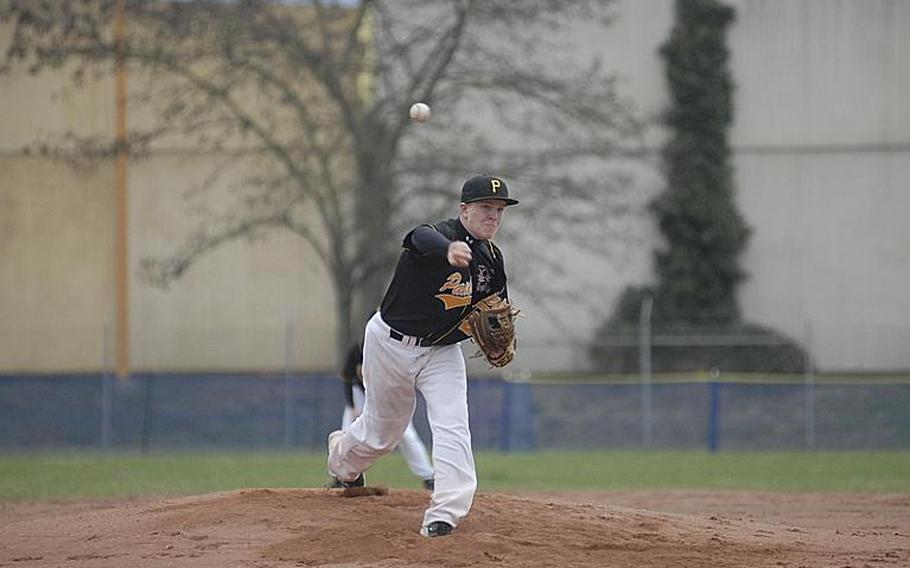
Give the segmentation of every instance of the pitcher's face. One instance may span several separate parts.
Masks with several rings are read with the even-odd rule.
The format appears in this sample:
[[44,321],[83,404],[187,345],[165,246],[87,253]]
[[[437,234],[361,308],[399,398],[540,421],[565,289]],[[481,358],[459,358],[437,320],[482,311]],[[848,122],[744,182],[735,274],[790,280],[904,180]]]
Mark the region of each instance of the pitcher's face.
[[460,205],[460,220],[469,233],[477,240],[489,240],[494,237],[501,224],[506,206],[506,202],[499,199],[487,199]]

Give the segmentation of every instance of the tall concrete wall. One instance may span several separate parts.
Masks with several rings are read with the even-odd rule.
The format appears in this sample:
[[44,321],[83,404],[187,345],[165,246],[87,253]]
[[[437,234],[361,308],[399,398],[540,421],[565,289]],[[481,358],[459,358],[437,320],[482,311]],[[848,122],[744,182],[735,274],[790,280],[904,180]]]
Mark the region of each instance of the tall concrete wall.
[[[823,371],[910,369],[910,298],[903,285],[910,273],[910,229],[905,218],[910,214],[910,105],[906,103],[910,87],[910,40],[904,30],[910,29],[910,3],[894,0],[745,0],[729,2],[738,15],[728,37],[735,84],[735,122],[731,131],[738,204],[754,233],[742,260],[749,277],[739,290],[744,319],[770,326],[809,346]],[[656,120],[668,102],[659,47],[666,39],[673,20],[673,0],[625,0],[618,5],[615,26],[606,34],[596,26],[580,28],[575,39],[580,55],[600,58],[623,76],[622,85],[636,102],[640,115],[654,121],[646,139],[654,153],[637,173],[635,190],[646,200],[662,189],[657,152],[666,134]],[[572,269],[597,273],[600,287],[590,289],[609,305],[626,285],[651,280],[651,251],[660,240],[651,220],[642,217],[637,230],[649,240],[642,246],[628,246],[629,257],[612,267],[594,266],[582,259]],[[568,343],[565,328],[546,333],[546,320],[529,317],[522,324],[538,334],[527,341],[541,357],[526,354],[517,361],[529,368],[559,368],[585,356],[582,347]],[[577,308],[572,317],[574,335],[585,337],[593,327],[593,311]]]
[[[115,305],[114,238],[115,219],[113,163],[103,162],[90,171],[76,171],[63,162],[38,155],[23,155],[22,149],[36,142],[58,140],[63,132],[113,137],[114,87],[113,80],[89,81],[83,89],[68,88],[66,71],[33,77],[21,72],[0,78],[0,291],[0,372],[81,371],[113,366]],[[287,364],[312,371],[335,368],[334,300],[325,270],[300,238],[280,231],[255,240],[241,240],[224,245],[194,265],[166,291],[150,286],[139,278],[141,260],[175,251],[198,226],[201,218],[186,195],[202,187],[213,168],[227,169],[241,162],[229,155],[201,155],[192,151],[187,140],[173,139],[147,157],[130,163],[128,185],[130,358],[133,370],[282,369]],[[243,179],[243,171],[228,175],[206,191],[216,199],[231,191],[231,184]],[[141,76],[130,75],[132,93],[142,88]],[[129,114],[131,125],[144,120],[139,112]]]
[[731,136],[735,147],[739,204],[755,232],[743,262],[751,277],[740,294],[746,316],[770,324],[799,339],[808,338],[822,369],[910,369],[910,299],[904,283],[910,275],[910,190],[910,106],[906,95],[910,92],[910,38],[910,3],[894,0],[851,1],[803,0],[797,2],[745,0],[734,2],[738,18],[729,38],[737,87],[735,124]]
[[113,271],[113,226],[105,221],[114,217],[113,200],[102,189],[114,185],[111,168],[103,168],[92,175],[74,177],[67,166],[38,159],[15,159],[0,157],[0,306],[0,370],[75,369],[97,369],[101,364],[103,354],[102,333],[114,288]]
[[94,170],[78,174],[63,163],[21,154],[22,147],[48,139],[52,132],[70,129],[89,135],[110,132],[114,114],[109,113],[114,91],[96,83],[79,92],[61,90],[67,81],[63,75],[0,77],[0,250],[0,371],[59,369],[98,369],[103,358],[103,330],[114,288],[113,271],[113,191],[113,167],[103,164]]
[[[533,280],[524,276],[535,268],[523,266],[522,259],[506,247],[504,251],[511,279],[510,293],[519,305],[528,306],[519,322],[520,348],[508,371],[519,375],[532,371],[560,371],[568,369],[584,369],[589,363],[587,347],[595,330],[612,311],[614,301],[626,286],[649,282],[653,279],[652,252],[660,237],[646,206],[647,202],[663,188],[663,181],[655,151],[666,137],[663,129],[654,125],[645,132],[644,145],[655,152],[634,160],[616,160],[616,165],[626,173],[631,181],[627,203],[630,213],[621,218],[605,216],[603,222],[624,235],[624,242],[605,242],[610,249],[607,255],[591,255],[570,246],[553,247],[553,253],[564,266],[564,272],[583,299],[548,308],[522,293],[522,282]],[[617,74],[619,91],[633,103],[636,114],[651,123],[656,123],[666,103],[666,91],[657,48],[666,38],[672,24],[672,3],[667,0],[629,0],[616,3],[613,22],[606,30],[600,22],[584,23],[558,42],[576,54],[579,68],[594,59],[600,59],[603,65]],[[516,230],[508,212],[500,235]],[[539,188],[514,187],[516,195]]]
[[[903,217],[910,209],[906,180],[910,171],[910,110],[904,96],[910,89],[910,46],[900,30],[910,29],[910,3],[893,0],[746,0],[731,2],[739,14],[730,34],[737,112],[732,134],[739,205],[755,233],[743,261],[751,279],[740,289],[744,315],[803,340],[809,330],[819,365],[826,370],[910,368],[910,300],[904,291],[910,270],[910,235]],[[113,316],[113,172],[109,165],[82,174],[40,157],[22,157],[17,149],[52,132],[111,133],[113,129],[113,85],[105,81],[60,98],[51,95],[66,82],[63,75],[35,78],[18,76],[0,79],[0,371],[96,369],[107,344],[101,331]],[[130,259],[131,357],[137,369],[205,369],[280,368],[284,363],[287,325],[294,331],[292,364],[305,369],[330,369],[335,365],[333,297],[325,271],[299,239],[281,232],[253,242],[236,241],[203,258],[165,292],[138,281],[138,259],[174,249],[197,221],[182,194],[204,178],[207,166],[225,157],[193,155],[165,148],[130,168]],[[672,23],[672,0],[626,0],[617,4],[617,19],[609,31],[584,26],[571,35],[581,57],[599,56],[623,75],[623,92],[635,100],[641,115],[655,119],[668,101],[657,51]],[[658,238],[651,220],[642,213],[628,228],[639,239],[612,265],[584,258],[566,267],[591,283],[603,313],[577,306],[572,335],[585,338],[625,285],[649,280],[652,251]],[[553,334],[544,310],[530,309],[522,322],[522,349],[515,370],[577,366],[584,353],[562,328]],[[654,156],[635,166],[636,194],[642,203],[663,187]],[[655,151],[666,133],[654,126],[646,139]],[[521,260],[506,253],[517,274]]]
[[[326,270],[301,238],[287,231],[274,230],[254,240],[243,239],[232,241],[202,257],[164,291],[136,279],[142,258],[159,257],[172,252],[202,223],[184,194],[200,186],[214,163],[231,162],[223,157],[163,154],[131,167],[130,202],[132,241],[130,254],[132,279],[131,318],[132,360],[138,369],[281,369],[288,362],[299,368],[318,370],[334,368],[335,340],[334,301]],[[207,195],[218,200],[225,188],[207,191]],[[242,178],[242,171],[226,177],[225,184]],[[285,344],[292,340],[290,353]]]

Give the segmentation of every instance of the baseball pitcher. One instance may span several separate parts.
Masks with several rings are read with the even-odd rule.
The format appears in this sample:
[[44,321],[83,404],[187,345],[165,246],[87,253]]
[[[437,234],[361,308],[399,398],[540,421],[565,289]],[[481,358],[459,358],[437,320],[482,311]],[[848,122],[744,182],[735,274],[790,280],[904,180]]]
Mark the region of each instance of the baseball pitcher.
[[468,421],[466,369],[459,343],[471,336],[493,366],[507,365],[514,352],[514,311],[509,303],[502,252],[492,241],[500,227],[506,208],[519,202],[510,197],[506,183],[499,177],[480,175],[467,179],[462,188],[458,217],[414,228],[404,238],[398,264],[379,311],[368,321],[365,331],[362,371],[367,388],[363,412],[347,430],[330,433],[327,466],[335,487],[356,487],[365,485],[364,472],[380,457],[395,448],[414,415],[417,389],[424,395],[433,438],[432,457],[435,474],[435,488],[419,532],[426,537],[448,536],[471,509],[477,483]]

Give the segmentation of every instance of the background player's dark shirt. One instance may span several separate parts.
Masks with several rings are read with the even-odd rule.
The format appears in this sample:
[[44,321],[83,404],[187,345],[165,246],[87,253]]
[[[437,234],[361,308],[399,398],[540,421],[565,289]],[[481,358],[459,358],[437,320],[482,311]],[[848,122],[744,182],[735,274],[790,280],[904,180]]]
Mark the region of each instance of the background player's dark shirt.
[[450,266],[445,254],[422,253],[412,243],[413,230],[404,237],[402,251],[391,283],[381,304],[381,315],[387,324],[403,334],[430,339],[436,344],[444,345],[453,344],[468,337],[457,327],[478,301],[495,293],[507,298],[506,276],[501,252],[492,242],[473,239],[457,217],[429,225],[451,241],[460,240],[466,242],[472,250],[472,261],[466,269]]
[[341,376],[345,389],[346,406],[354,408],[353,389],[356,387],[364,391],[362,379],[356,368],[362,364],[363,357],[361,344],[358,342],[352,346],[347,355],[344,367],[341,372]]

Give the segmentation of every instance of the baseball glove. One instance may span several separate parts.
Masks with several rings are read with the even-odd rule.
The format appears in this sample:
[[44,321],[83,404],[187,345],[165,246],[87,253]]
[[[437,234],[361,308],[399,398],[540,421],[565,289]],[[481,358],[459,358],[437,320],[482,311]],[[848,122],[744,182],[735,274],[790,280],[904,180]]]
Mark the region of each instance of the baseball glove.
[[513,307],[508,300],[502,298],[497,295],[493,295],[478,302],[465,320],[467,331],[477,345],[480,352],[493,367],[503,367],[513,360],[515,352],[515,328],[514,321],[521,311]]

